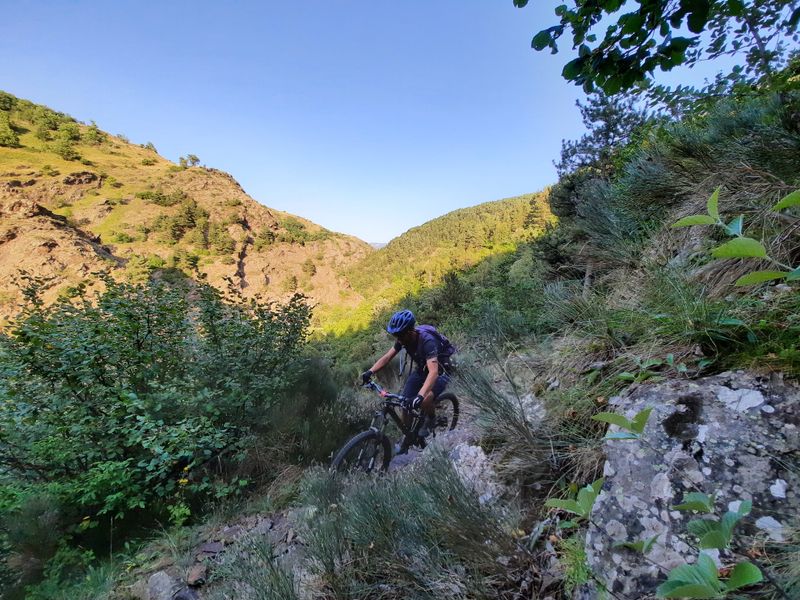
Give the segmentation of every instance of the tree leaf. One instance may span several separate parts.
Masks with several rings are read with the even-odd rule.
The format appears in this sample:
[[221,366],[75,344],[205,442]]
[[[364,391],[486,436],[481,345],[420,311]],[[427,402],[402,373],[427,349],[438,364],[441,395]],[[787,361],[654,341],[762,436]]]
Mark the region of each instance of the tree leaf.
[[588,485],[578,491],[577,501],[582,511],[581,515],[587,517],[588,517],[591,512],[594,503],[597,497],[598,493],[592,485]]
[[742,232],[744,215],[740,215],[733,219],[730,223],[725,226],[726,231],[732,236],[740,236]]
[[708,12],[707,7],[705,12],[694,12],[690,13],[687,20],[687,24],[690,31],[694,33],[701,33],[703,30],[705,25],[708,20]]
[[729,241],[715,248],[710,253],[716,258],[765,258],[767,254],[766,250],[760,242],[754,239],[746,237],[740,237]]
[[649,407],[637,413],[634,417],[632,421],[632,426],[631,428],[633,432],[641,434],[645,427],[651,413],[653,409]]
[[789,207],[800,206],[800,190],[795,190],[786,196],[780,201],[775,205],[772,208],[773,211],[779,211]]
[[538,51],[542,50],[550,45],[551,41],[551,35],[549,30],[542,30],[536,34],[533,38],[532,43],[532,48]]
[[674,505],[670,508],[673,510],[689,510],[704,513],[709,513],[713,512],[714,497],[703,493],[695,492],[684,494],[683,502],[678,505]]
[[693,215],[682,218],[672,225],[673,228],[690,226],[697,225],[711,225],[716,224],[717,220],[708,215]]
[[719,597],[719,591],[705,584],[688,584],[681,582],[674,582],[668,581],[657,588],[657,594],[659,598],[676,599],[681,598],[710,599]]
[[782,271],[761,270],[749,273],[736,280],[735,286],[745,286],[752,285],[775,279],[787,278],[792,272]]
[[710,216],[717,222],[720,218],[718,208],[718,204],[720,189],[718,186],[707,201],[707,211]]
[[703,578],[705,583],[711,587],[716,587],[717,589],[721,588],[718,576],[718,571],[715,563],[713,559],[705,553],[698,554],[698,559],[696,565],[697,568]]
[[620,440],[639,439],[640,435],[635,433],[629,432],[612,432],[614,433],[609,433],[603,438],[609,440]]
[[735,565],[728,579],[725,583],[726,589],[730,591],[763,581],[763,575],[759,568],[748,561],[744,561]]
[[714,562],[705,554],[700,554],[696,564],[678,566],[669,573],[668,580],[657,589],[658,596],[664,598],[711,598],[718,597],[722,588]]
[[528,0],[514,0],[514,6],[518,8],[522,8],[526,6],[528,2]]
[[622,415],[611,412],[601,412],[591,417],[592,420],[616,425],[624,429],[633,430],[633,422]]
[[730,542],[730,538],[724,535],[724,533],[718,530],[710,531],[700,538],[700,548],[705,549],[718,549],[722,550],[727,548]]
[[615,542],[613,545],[614,548],[618,548],[623,547],[646,555],[652,548],[658,537],[657,535],[647,539],[641,539],[634,542]]
[[787,21],[787,25],[792,29],[796,29],[797,26],[800,21],[800,6],[793,11],[793,12]]
[[698,538],[701,538],[709,532],[719,530],[719,522],[715,519],[693,519],[687,523],[687,530]]
[[581,507],[575,500],[567,499],[550,499],[545,502],[545,506],[549,508],[557,508],[581,516]]
[[570,80],[574,80],[581,74],[583,70],[584,62],[581,58],[576,58],[566,64],[562,70],[562,75],[565,79]]
[[732,537],[734,528],[743,515],[737,512],[727,511],[722,517],[720,521],[720,529],[722,533],[727,539],[727,543],[729,543]]
[[744,3],[740,0],[728,0],[727,3],[730,14],[735,17],[743,15],[744,10]]

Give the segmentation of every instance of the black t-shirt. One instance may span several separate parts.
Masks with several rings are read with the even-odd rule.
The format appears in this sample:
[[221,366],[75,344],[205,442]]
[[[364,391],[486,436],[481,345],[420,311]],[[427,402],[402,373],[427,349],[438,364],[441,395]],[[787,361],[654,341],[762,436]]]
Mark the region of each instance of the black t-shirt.
[[[404,347],[412,358],[417,367],[417,371],[421,373],[426,370],[427,360],[431,358],[438,358],[442,350],[438,341],[433,335],[416,327],[415,330],[418,334],[417,340],[415,346],[408,345]],[[394,345],[394,349],[398,352],[405,346],[398,340]]]

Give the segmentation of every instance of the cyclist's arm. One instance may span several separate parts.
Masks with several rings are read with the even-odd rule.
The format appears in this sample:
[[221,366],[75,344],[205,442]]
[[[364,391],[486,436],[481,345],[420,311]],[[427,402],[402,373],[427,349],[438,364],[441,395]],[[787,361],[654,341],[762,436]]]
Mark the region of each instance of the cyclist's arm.
[[377,372],[388,364],[399,352],[393,347],[392,348],[376,361],[376,362],[370,369],[373,373]]
[[427,372],[427,376],[419,392],[419,393],[424,399],[429,392],[432,391],[439,375],[439,365],[437,357],[433,357],[426,360]]

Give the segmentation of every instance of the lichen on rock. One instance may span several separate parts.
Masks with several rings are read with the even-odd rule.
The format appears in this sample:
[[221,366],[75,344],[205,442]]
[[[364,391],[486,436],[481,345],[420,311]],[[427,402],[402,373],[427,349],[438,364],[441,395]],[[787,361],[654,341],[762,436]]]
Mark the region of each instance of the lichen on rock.
[[[651,386],[633,386],[625,393],[610,400],[611,409],[630,418],[647,407],[654,408],[640,440],[606,442],[605,485],[595,503],[586,538],[587,559],[594,575],[616,594],[629,598],[647,597],[664,580],[669,569],[696,560],[696,540],[686,531],[686,523],[696,515],[672,509],[689,491],[714,495],[716,512],[720,515],[744,499],[753,501],[753,513],[737,528],[737,535],[780,540],[783,528],[798,525],[800,502],[798,470],[787,466],[798,461],[798,421],[800,417],[800,389],[777,378],[766,378],[741,372],[728,373],[693,381],[675,380]],[[613,547],[614,542],[647,539],[657,535],[657,541],[646,557],[633,551]],[[724,552],[714,560],[730,559]],[[583,590],[584,597],[591,597],[589,590]]]

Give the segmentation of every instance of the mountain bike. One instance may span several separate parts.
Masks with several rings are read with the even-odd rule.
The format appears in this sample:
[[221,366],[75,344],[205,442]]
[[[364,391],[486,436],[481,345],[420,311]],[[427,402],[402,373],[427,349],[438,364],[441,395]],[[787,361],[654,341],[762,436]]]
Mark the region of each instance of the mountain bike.
[[[383,400],[381,408],[375,412],[370,427],[353,437],[341,448],[332,461],[331,469],[339,471],[381,472],[387,470],[393,455],[392,442],[385,432],[389,420],[393,421],[403,435],[400,447],[405,450],[413,446],[425,449],[426,439],[417,434],[424,418],[419,410],[408,408],[408,400],[400,395],[390,393],[371,380],[363,386],[375,391]],[[446,392],[439,395],[435,401],[435,415],[434,426],[429,435],[433,436],[456,427],[459,415],[459,400],[454,394]],[[410,418],[407,425],[397,413],[396,407],[407,411]]]

